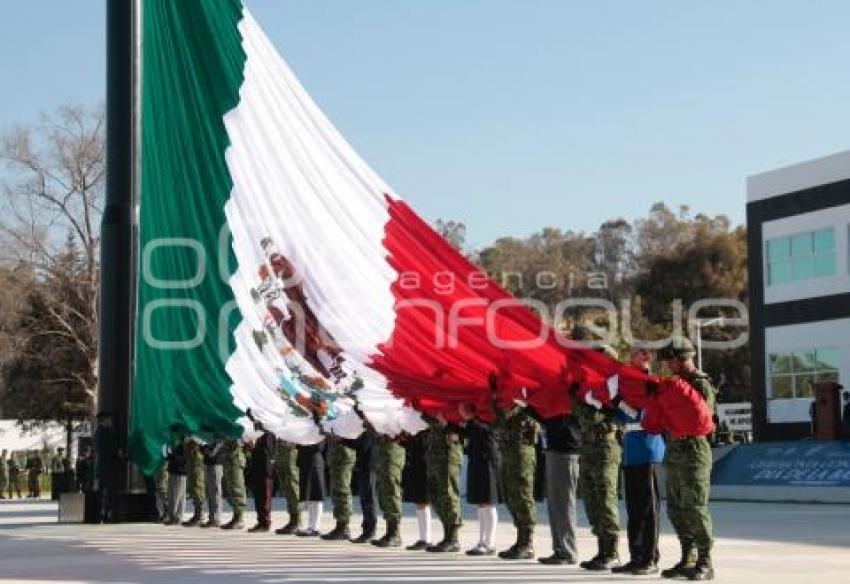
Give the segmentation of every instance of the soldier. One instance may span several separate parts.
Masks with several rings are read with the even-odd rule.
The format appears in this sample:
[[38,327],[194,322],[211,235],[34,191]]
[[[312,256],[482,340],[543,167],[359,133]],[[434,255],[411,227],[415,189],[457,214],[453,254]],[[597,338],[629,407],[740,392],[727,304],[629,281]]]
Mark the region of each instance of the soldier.
[[321,539],[331,541],[348,541],[351,537],[349,523],[352,512],[352,498],[351,485],[353,472],[356,461],[356,451],[352,443],[335,436],[328,436],[327,459],[330,472],[330,487],[333,506],[333,515],[336,522],[335,527],[329,532],[322,535]]
[[[619,535],[619,515],[618,498],[619,470],[621,458],[621,448],[616,435],[616,427],[612,417],[614,412],[604,411],[575,398],[574,403],[574,414],[579,423],[582,443],[579,460],[579,483],[587,517],[597,541],[597,554],[590,560],[579,563],[581,568],[593,571],[605,571],[619,565],[618,545]],[[614,359],[619,357],[611,346],[603,345],[596,349]],[[589,340],[586,333],[573,331],[573,340]]]
[[375,546],[384,548],[401,546],[400,524],[402,516],[403,495],[402,490],[402,477],[405,461],[405,449],[398,439],[380,434],[377,439],[375,454],[375,467],[377,480],[378,498],[386,525],[386,532],[384,536],[371,542]]
[[7,449],[3,449],[0,455],[0,499],[4,499],[6,498],[5,494],[7,489],[8,483],[8,468],[7,457],[8,453]]
[[269,532],[271,525],[271,503],[272,485],[275,463],[276,440],[272,433],[266,431],[261,422],[255,422],[255,429],[264,433],[255,441],[252,451],[250,464],[251,490],[253,494],[258,523],[248,531],[252,532]]
[[359,496],[362,515],[361,533],[357,538],[351,539],[352,543],[361,544],[369,542],[374,537],[377,525],[376,509],[378,505],[377,496],[376,478],[374,464],[376,434],[372,428],[367,425],[366,430],[355,440],[356,456],[355,472],[356,480],[356,488]]
[[41,494],[40,480],[40,476],[43,471],[43,462],[37,451],[32,451],[26,461],[26,467],[28,478],[28,498],[40,498]]
[[205,495],[204,466],[203,455],[199,443],[194,439],[189,439],[186,444],[187,492],[192,501],[193,507],[193,514],[191,518],[183,523],[183,527],[192,527],[201,525],[204,520],[204,512],[203,514]]
[[[712,580],[714,576],[711,554],[713,544],[711,519],[708,507],[712,454],[707,435],[669,440],[664,464],[667,475],[667,503],[668,515],[680,541],[682,556],[680,561],[672,567],[661,572],[664,578],[686,577],[691,580]],[[696,368],[693,359],[695,355],[694,347],[687,338],[677,337],[659,354],[673,374],[688,382],[702,396],[711,413],[715,410],[716,391],[707,375]]]
[[212,442],[201,447],[205,469],[205,487],[208,511],[208,519],[206,523],[201,524],[201,528],[219,527],[222,507],[222,488],[223,466],[226,455],[223,439],[217,439]]
[[238,440],[231,439],[226,441],[226,454],[224,468],[224,494],[233,511],[232,519],[221,527],[224,529],[243,529],[243,518],[246,505],[246,497],[244,475],[246,463],[245,455],[242,445]]
[[9,499],[13,499],[13,494],[16,492],[19,499],[22,498],[21,471],[18,459],[18,452],[12,452],[7,462],[8,478],[8,489]]
[[429,499],[434,502],[435,509],[443,527],[444,537],[440,542],[425,549],[431,553],[459,552],[458,532],[462,524],[462,517],[460,503],[460,472],[463,454],[463,442],[458,428],[442,419],[431,421],[426,453],[426,461],[429,487],[432,491],[429,495]]
[[301,518],[299,506],[299,472],[297,464],[297,445],[278,439],[275,461],[275,474],[281,494],[286,502],[289,519],[288,523],[274,532],[280,535],[294,535],[301,526]]
[[499,553],[500,558],[510,560],[534,558],[533,535],[537,517],[534,495],[534,480],[536,469],[536,445],[539,435],[539,424],[522,408],[516,407],[508,411],[502,410],[498,411],[499,426],[498,439],[501,462],[501,473],[505,502],[512,516],[517,532],[517,541],[510,548]]

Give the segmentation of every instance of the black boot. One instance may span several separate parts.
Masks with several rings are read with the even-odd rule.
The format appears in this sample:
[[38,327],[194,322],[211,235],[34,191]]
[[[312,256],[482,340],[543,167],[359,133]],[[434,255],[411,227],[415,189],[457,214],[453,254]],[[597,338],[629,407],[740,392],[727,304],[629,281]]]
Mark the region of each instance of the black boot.
[[592,560],[580,563],[580,567],[586,570],[595,571],[607,571],[619,565],[619,561],[617,547],[617,539],[609,537],[598,537],[598,553]]
[[370,542],[374,538],[375,534],[375,528],[374,526],[370,528],[364,528],[360,536],[351,540],[351,543],[360,544],[364,544]]
[[535,556],[533,545],[532,531],[523,529],[518,532],[517,542],[507,550],[499,553],[500,559],[510,560],[533,559]]
[[399,531],[399,523],[397,520],[387,521],[387,532],[381,539],[371,541],[374,546],[383,548],[394,547],[400,547],[402,542]]
[[695,561],[695,550],[693,546],[690,542],[681,542],[682,556],[680,561],[670,568],[666,569],[661,572],[661,577],[670,579],[682,577],[688,577],[690,569],[694,567]]
[[202,523],[203,519],[202,513],[199,508],[195,508],[193,515],[189,520],[182,523],[183,527],[194,527],[199,525]]
[[437,544],[427,548],[428,552],[438,553],[459,552],[460,548],[457,536],[457,532],[460,526],[444,526],[445,535],[443,540]]
[[348,523],[338,521],[334,529],[331,531],[321,536],[321,539],[328,541],[348,541],[351,537]]
[[413,544],[406,547],[405,549],[409,551],[420,551],[427,550],[430,545],[429,543],[423,540],[418,540]]
[[700,552],[695,564],[693,568],[688,571],[687,578],[693,581],[706,581],[714,579],[714,572],[711,559],[709,552]]
[[299,530],[300,526],[300,515],[291,513],[289,521],[284,527],[275,530],[275,533],[279,535],[293,535]]
[[234,513],[233,518],[227,523],[222,526],[222,529],[229,530],[243,530],[244,526],[241,514]]

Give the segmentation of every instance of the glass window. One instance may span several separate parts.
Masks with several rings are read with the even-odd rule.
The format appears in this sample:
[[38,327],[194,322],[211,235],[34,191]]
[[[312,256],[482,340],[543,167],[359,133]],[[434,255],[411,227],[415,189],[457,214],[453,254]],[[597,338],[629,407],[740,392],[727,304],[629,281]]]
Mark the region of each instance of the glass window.
[[767,254],[768,260],[780,260],[790,257],[790,239],[786,238],[781,238],[779,239],[769,240],[767,243]]
[[783,284],[823,277],[836,276],[835,231],[832,227],[819,230],[766,241],[766,277],[768,285]]
[[820,370],[838,370],[840,367],[840,351],[836,348],[821,348],[816,351],[817,367]]
[[767,357],[770,369],[770,391],[771,399],[811,398],[814,394],[814,383],[829,382],[839,382],[840,351],[834,346],[814,349],[772,354]]
[[770,284],[784,284],[792,281],[791,270],[791,261],[780,261],[768,264],[768,280]]
[[814,255],[813,276],[816,277],[834,276],[836,273],[836,258],[833,252]]
[[835,247],[835,238],[834,229],[831,228],[827,229],[823,229],[814,233],[814,252],[817,253],[829,251],[830,252],[834,251]]
[[772,377],[772,399],[790,399],[794,397],[793,390],[793,379],[789,376]]

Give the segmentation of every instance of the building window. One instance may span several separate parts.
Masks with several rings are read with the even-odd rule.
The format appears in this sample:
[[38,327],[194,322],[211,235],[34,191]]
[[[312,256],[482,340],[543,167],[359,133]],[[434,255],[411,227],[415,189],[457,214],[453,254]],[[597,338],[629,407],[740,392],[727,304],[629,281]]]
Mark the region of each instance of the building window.
[[772,399],[812,398],[814,393],[813,387],[815,383],[834,381],[839,382],[839,368],[840,354],[838,348],[817,348],[819,349],[795,351],[786,353],[777,353],[769,355],[771,390],[770,394]]
[[771,239],[766,242],[766,268],[768,285],[776,285],[836,275],[835,228],[827,228],[816,231],[808,232],[780,238]]

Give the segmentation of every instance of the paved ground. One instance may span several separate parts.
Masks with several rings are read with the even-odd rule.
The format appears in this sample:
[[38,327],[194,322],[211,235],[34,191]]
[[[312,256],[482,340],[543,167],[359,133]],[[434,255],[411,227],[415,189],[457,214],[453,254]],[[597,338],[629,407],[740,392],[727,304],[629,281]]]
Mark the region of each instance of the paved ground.
[[[161,583],[394,582],[598,582],[638,580],[591,574],[574,567],[545,567],[533,562],[506,562],[496,559],[470,559],[460,555],[438,555],[285,537],[170,527],[148,524],[97,526],[55,524],[56,505],[46,501],[20,502],[0,501],[0,583],[71,582],[114,583]],[[713,512],[717,532],[716,563],[719,583],[845,582],[850,570],[850,506],[752,503],[714,503]],[[678,552],[674,537],[666,524],[662,540],[662,565],[673,563]],[[584,558],[593,554],[594,543],[582,517],[580,551]],[[512,541],[513,531],[502,509],[498,538],[504,548]],[[469,508],[462,542],[469,546],[478,534]],[[538,553],[548,553],[548,529],[538,529],[536,540]],[[407,543],[415,540],[415,523],[409,511],[403,527]],[[275,511],[276,525],[284,523],[284,513]]]

